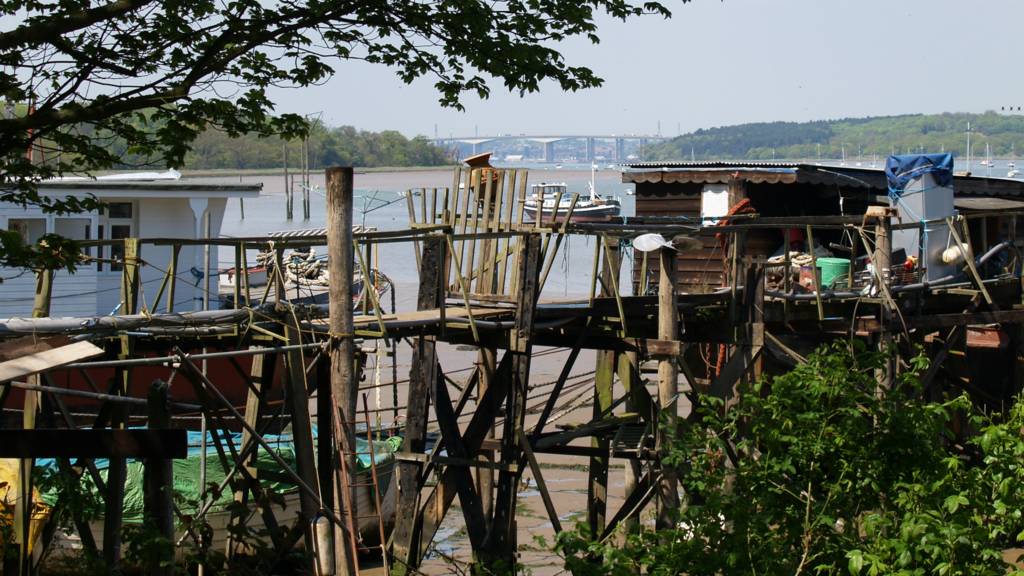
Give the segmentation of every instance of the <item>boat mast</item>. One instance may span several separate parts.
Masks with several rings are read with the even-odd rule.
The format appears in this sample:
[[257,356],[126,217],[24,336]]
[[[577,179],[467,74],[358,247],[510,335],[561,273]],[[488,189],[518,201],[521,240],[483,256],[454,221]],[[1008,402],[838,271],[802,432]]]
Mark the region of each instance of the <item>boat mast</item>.
[[968,120],[967,125],[967,137],[966,160],[967,165],[966,168],[966,172],[969,174],[971,171],[971,139],[970,137],[971,133],[970,122]]
[[595,191],[595,179],[596,165],[592,161],[591,166],[591,171],[590,194],[590,201],[593,202],[595,201],[596,192]]

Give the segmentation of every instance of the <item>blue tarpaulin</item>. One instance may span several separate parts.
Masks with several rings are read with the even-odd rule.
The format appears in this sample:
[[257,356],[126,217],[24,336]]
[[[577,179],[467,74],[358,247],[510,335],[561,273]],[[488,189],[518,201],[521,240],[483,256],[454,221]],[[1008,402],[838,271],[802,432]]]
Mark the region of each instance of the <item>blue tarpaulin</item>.
[[902,194],[907,184],[912,180],[927,174],[932,174],[937,186],[949,186],[953,179],[953,158],[950,153],[942,154],[925,154],[890,156],[887,160],[885,171],[887,178],[890,195],[898,196]]

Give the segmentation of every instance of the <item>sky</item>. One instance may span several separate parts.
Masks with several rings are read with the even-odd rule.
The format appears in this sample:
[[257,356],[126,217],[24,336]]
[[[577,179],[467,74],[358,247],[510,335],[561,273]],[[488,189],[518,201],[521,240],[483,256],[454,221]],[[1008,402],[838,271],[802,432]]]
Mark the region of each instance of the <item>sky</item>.
[[1012,0],[696,0],[685,4],[676,0],[663,0],[673,13],[671,20],[652,15],[623,22],[605,18],[599,21],[600,45],[583,40],[568,41],[559,47],[569,64],[587,66],[606,81],[601,88],[565,94],[553,82],[524,97],[506,92],[500,82],[493,83],[491,97],[484,101],[467,94],[464,112],[442,108],[430,80],[406,85],[387,67],[357,62],[340,63],[335,77],[320,87],[274,92],[279,112],[319,113],[329,125],[351,125],[364,130],[396,130],[407,134],[443,137],[506,134],[658,134],[670,136],[703,128],[761,121],[795,121],[912,113],[981,112],[1007,106],[1024,106],[1024,71],[1020,57],[1024,43],[1024,1]]

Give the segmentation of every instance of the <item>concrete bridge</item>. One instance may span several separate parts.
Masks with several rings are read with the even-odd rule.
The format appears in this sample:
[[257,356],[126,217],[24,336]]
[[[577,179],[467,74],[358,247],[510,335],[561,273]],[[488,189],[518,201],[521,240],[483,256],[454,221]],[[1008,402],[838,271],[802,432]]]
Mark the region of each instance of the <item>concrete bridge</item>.
[[595,142],[600,141],[614,141],[614,160],[620,162],[626,160],[625,149],[626,141],[638,141],[642,146],[651,141],[661,141],[668,138],[660,135],[622,134],[587,135],[579,134],[530,135],[522,134],[516,135],[508,134],[491,136],[471,136],[440,138],[433,140],[436,145],[452,147],[456,144],[466,144],[471,145],[473,154],[481,152],[481,145],[502,141],[527,141],[543,144],[543,162],[555,162],[554,149],[555,143],[571,140],[581,140],[585,142],[585,154],[583,159],[588,162],[594,161],[595,153]]

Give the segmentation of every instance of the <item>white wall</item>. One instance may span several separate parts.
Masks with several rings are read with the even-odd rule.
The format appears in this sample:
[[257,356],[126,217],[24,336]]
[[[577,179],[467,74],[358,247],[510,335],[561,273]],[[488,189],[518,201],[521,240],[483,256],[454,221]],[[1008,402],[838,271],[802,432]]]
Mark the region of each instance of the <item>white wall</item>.
[[[90,316],[96,314],[97,298],[97,282],[95,265],[81,265],[74,274],[62,270],[55,274],[51,299],[51,316]],[[0,318],[31,316],[36,285],[36,275],[33,271],[14,268],[0,268],[0,278],[4,279],[0,286]],[[67,220],[61,217],[45,214],[37,208],[28,209],[9,205],[0,205],[0,229],[7,230],[11,219],[30,218],[44,220],[43,230],[78,239],[84,238],[85,225],[94,221],[91,216],[80,216]]]
[[[74,275],[62,271],[55,275],[50,316],[69,316],[84,317],[110,313],[120,303],[121,271],[112,271],[105,263],[103,272],[97,272],[95,264],[81,265]],[[136,198],[133,219],[133,236],[141,238],[196,238],[196,219],[188,198]],[[141,243],[140,256],[144,263],[140,273],[142,288],[139,304],[152,311],[165,311],[166,289],[160,304],[154,301],[170,263],[172,246],[156,246],[150,243]],[[0,286],[0,318],[30,316],[32,310],[36,280],[34,273],[15,269],[0,268],[0,278],[6,279]],[[0,229],[7,230],[10,218],[45,218],[46,224],[41,229],[71,237],[84,238],[85,224],[91,224],[91,233],[95,238],[101,219],[95,215],[77,215],[66,222],[44,214],[39,210],[0,204]],[[201,247],[183,246],[179,252],[175,311],[187,311],[201,307],[201,291],[196,288],[197,278],[191,272],[193,267],[203,272],[203,251]],[[210,237],[218,237],[227,202],[227,198],[211,198],[206,205],[211,218]],[[218,254],[216,247],[211,247],[211,307],[217,307],[216,278]],[[100,198],[106,201],[126,201],[126,198]],[[199,280],[200,288],[206,284]]]

